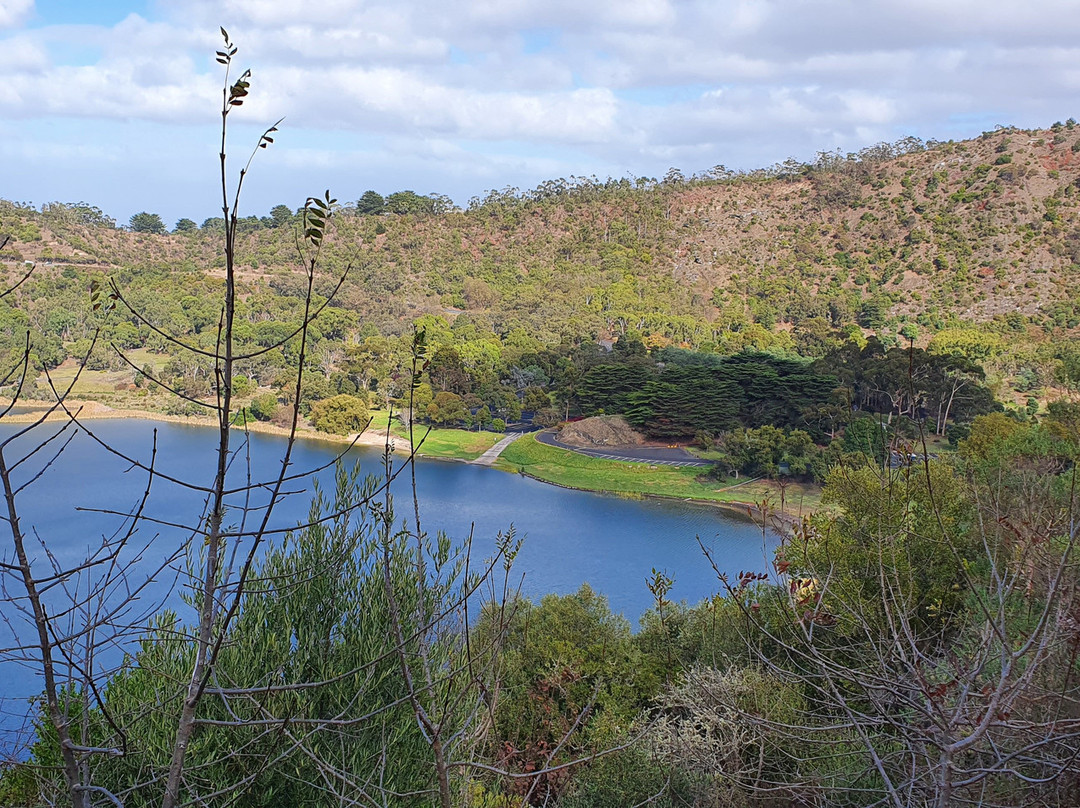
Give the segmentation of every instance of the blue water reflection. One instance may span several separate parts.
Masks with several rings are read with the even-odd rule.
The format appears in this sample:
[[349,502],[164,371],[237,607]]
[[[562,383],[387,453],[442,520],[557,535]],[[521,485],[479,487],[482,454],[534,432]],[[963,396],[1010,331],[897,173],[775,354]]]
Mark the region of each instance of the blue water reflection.
[[[421,514],[427,532],[443,531],[459,540],[474,532],[474,555],[482,557],[494,552],[496,535],[513,525],[525,542],[514,569],[524,574],[523,591],[530,596],[573,592],[586,582],[608,597],[612,607],[634,621],[653,604],[645,582],[654,566],[676,580],[670,598],[695,603],[717,591],[716,576],[697,545],[699,536],[725,572],[766,569],[774,539],[763,541],[760,529],[748,520],[715,508],[678,502],[633,500],[562,489],[524,477],[461,463],[422,460],[415,467]],[[109,454],[85,435],[77,435],[54,465],[19,497],[24,531],[42,540],[61,564],[72,563],[116,529],[118,518],[77,509],[129,510],[137,503],[146,484],[146,473]],[[156,435],[158,470],[208,486],[212,480],[216,432],[209,428],[131,420],[89,421],[88,426],[107,443],[148,463]],[[160,520],[190,523],[202,508],[201,496],[158,480],[152,487],[147,513]],[[279,470],[283,439],[254,434],[235,464],[235,484],[242,483],[249,450],[254,477],[269,479]],[[143,576],[183,541],[184,533],[171,527],[144,525],[136,538],[152,550],[132,565],[133,577]],[[290,486],[296,491],[276,514],[275,525],[284,529],[307,517],[312,487],[308,480]],[[333,444],[308,440],[297,442],[292,469],[301,470],[328,463],[341,448]],[[0,688],[1,698],[23,699],[41,691],[33,670],[5,672]],[[381,451],[356,448],[347,457],[372,473],[381,473]],[[411,490],[403,478],[394,485],[399,519],[411,512]],[[140,604],[148,609],[160,601],[167,584],[145,592]],[[30,624],[7,604],[5,615],[23,632]],[[9,533],[0,536],[3,559],[13,558]],[[333,492],[332,469],[320,474],[325,491]],[[0,646],[10,645],[10,630],[0,626]],[[20,471],[23,479],[35,471],[30,463]],[[45,555],[39,544],[35,552],[40,561]]]

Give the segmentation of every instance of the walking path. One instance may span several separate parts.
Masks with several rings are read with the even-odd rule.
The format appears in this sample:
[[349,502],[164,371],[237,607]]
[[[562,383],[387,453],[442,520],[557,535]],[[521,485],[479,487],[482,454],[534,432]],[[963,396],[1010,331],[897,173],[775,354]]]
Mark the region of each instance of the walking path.
[[508,435],[499,441],[474,460],[470,461],[471,464],[486,466],[491,466],[506,447],[516,440],[521,437],[523,433],[513,433]]

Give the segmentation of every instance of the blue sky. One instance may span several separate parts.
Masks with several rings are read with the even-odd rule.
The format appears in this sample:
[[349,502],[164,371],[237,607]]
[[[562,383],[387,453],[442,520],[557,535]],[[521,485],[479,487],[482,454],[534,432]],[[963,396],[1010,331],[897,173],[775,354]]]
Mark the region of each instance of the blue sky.
[[262,128],[285,115],[277,143],[258,158],[242,208],[257,215],[329,188],[340,200],[354,200],[367,189],[446,193],[461,205],[492,188],[534,186],[545,179],[575,175],[660,177],[673,165],[690,174],[719,164],[747,169],[839,148],[844,152],[909,135],[940,139],[969,137],[1002,123],[1033,128],[1080,115],[1080,19],[1074,0],[567,0],[326,0],[316,4],[262,0],[0,0],[0,196],[29,203],[88,200],[122,222],[141,209],[199,221],[216,213],[216,123],[222,74],[212,59],[224,25],[240,49],[236,63],[253,71],[250,101],[234,118],[232,154],[246,156]]
[[42,0],[33,5],[32,11],[23,17],[29,28],[37,28],[51,25],[82,24],[113,26],[132,13],[148,16],[152,11],[151,4],[146,2],[134,2],[118,0],[62,0],[56,1]]

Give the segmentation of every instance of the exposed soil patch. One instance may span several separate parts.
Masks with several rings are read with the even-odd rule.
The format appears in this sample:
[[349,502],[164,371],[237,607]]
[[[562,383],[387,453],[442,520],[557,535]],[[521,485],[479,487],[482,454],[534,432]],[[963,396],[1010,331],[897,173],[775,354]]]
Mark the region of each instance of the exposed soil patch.
[[627,447],[640,446],[645,443],[644,437],[630,426],[622,416],[598,416],[567,424],[559,433],[558,438],[563,443],[584,448],[605,447]]

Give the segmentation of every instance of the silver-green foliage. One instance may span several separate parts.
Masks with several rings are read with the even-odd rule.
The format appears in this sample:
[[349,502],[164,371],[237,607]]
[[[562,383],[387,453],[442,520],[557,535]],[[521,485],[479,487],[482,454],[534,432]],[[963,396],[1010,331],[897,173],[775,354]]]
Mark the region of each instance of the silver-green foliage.
[[[455,606],[461,606],[463,581],[458,555],[444,535],[432,541],[394,527],[392,502],[354,511],[354,503],[372,497],[378,481],[339,469],[333,499],[317,490],[307,524],[267,552],[250,584],[242,609],[231,625],[211,683],[202,702],[187,754],[184,801],[229,796],[230,804],[243,806],[338,805],[342,793],[361,805],[379,805],[391,793],[394,805],[429,805],[435,777],[429,747],[418,727],[400,660],[418,665],[422,646],[429,665],[444,673],[462,669]],[[105,705],[114,728],[96,714],[102,744],[125,746],[126,755],[96,760],[95,780],[123,799],[126,808],[158,803],[161,777],[170,764],[182,683],[194,663],[195,641],[191,628],[166,612],[105,690]],[[420,698],[437,706],[446,726],[461,724],[451,692],[461,684],[447,674]],[[396,630],[389,599],[393,598],[400,627]],[[421,586],[417,576],[421,565],[428,573]],[[395,637],[404,637],[403,656]]]

